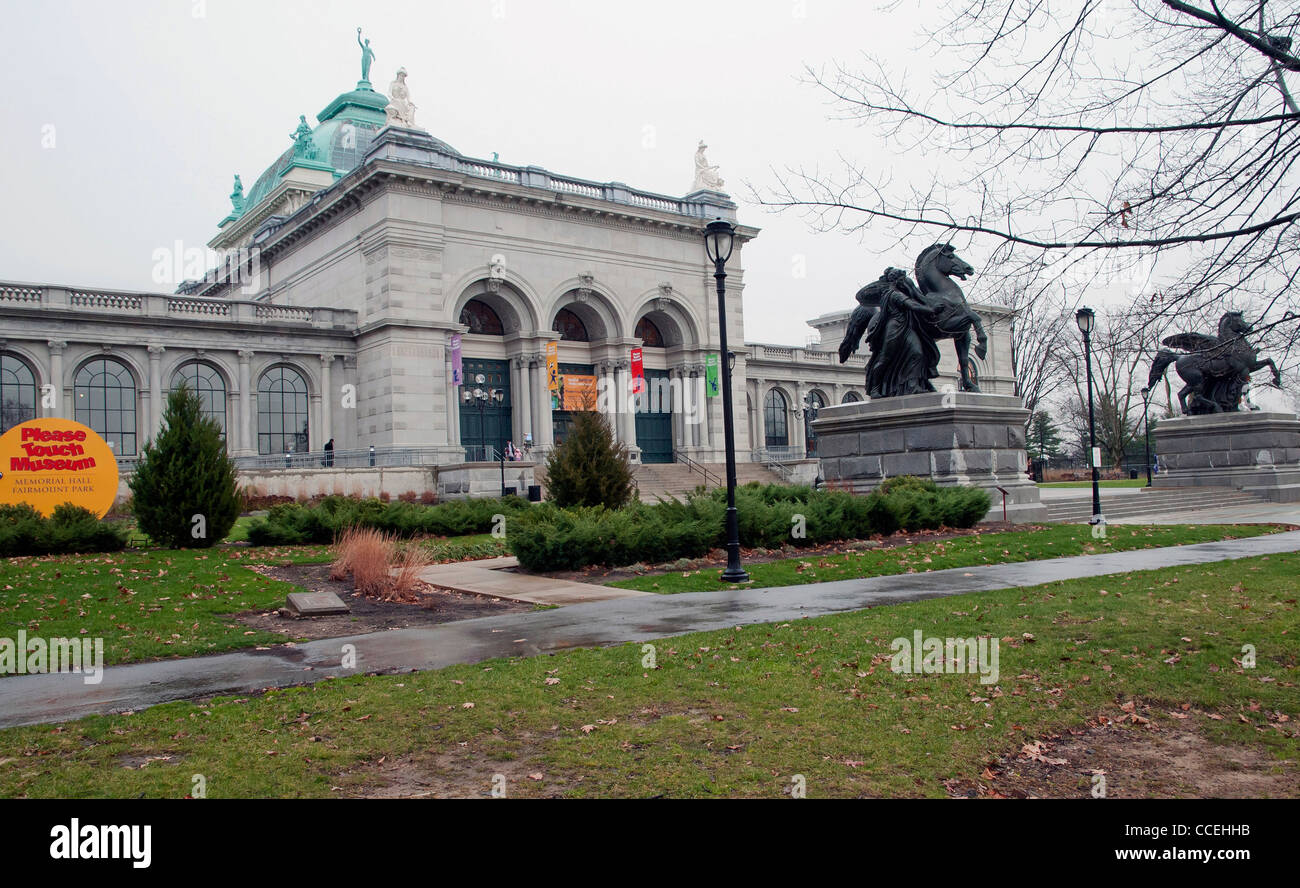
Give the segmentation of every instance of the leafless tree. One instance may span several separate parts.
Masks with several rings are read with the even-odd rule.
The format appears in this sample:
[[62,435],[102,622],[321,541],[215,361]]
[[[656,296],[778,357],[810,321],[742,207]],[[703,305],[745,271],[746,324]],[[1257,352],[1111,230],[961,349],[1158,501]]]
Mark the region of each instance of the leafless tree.
[[910,182],[861,158],[845,157],[839,171],[789,167],[777,173],[775,186],[754,196],[770,208],[802,210],[819,229],[887,231],[899,239],[926,236],[979,245],[987,267],[1006,277],[1044,276],[1077,302],[1085,296],[1095,302],[1098,281],[1120,288],[1137,322],[1130,331],[1173,332],[1226,307],[1243,309],[1267,329],[1262,346],[1293,366],[1300,356],[1298,323],[1268,324],[1300,309],[1292,284],[1300,270],[1300,113],[1287,79],[1300,70],[1292,39],[1300,20],[1300,3],[1287,0],[926,0],[922,14],[931,23],[917,58],[936,58],[936,72],[928,86],[870,56],[860,65],[833,64],[807,73],[842,116],[904,151],[920,172]]
[[[1127,448],[1140,431],[1140,419],[1143,403],[1141,389],[1146,386],[1150,355],[1154,353],[1154,335],[1148,331],[1131,329],[1131,315],[1121,312],[1110,312],[1099,315],[1091,337],[1093,380],[1093,395],[1097,444],[1112,465],[1122,465]],[[1069,376],[1071,395],[1068,403],[1080,405],[1085,439],[1087,428],[1087,379],[1084,346],[1080,336],[1060,336],[1053,351],[1064,372]],[[1077,427],[1080,420],[1072,417],[1070,427]]]

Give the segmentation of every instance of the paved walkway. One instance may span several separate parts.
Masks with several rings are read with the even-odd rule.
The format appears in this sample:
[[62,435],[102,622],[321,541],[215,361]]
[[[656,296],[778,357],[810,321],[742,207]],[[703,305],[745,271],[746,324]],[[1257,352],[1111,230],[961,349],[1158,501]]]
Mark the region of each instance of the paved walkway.
[[645,592],[511,572],[519,566],[516,556],[501,557],[436,565],[425,569],[418,575],[421,580],[439,588],[536,604],[561,606],[582,603],[644,596],[654,594]]
[[[80,675],[28,675],[0,678],[0,727],[68,720],[95,713],[136,710],[163,702],[224,693],[244,693],[366,672],[426,670],[506,656],[530,656],[577,648],[637,642],[746,624],[783,621],[971,592],[1026,586],[1109,574],[1300,551],[1300,530],[1245,539],[1009,564],[1002,564],[794,586],[646,596],[580,604],[558,609],[469,620],[425,628],[414,628],[211,656],[109,667],[98,685],[86,685]],[[357,669],[341,669],[342,647],[355,645]]]

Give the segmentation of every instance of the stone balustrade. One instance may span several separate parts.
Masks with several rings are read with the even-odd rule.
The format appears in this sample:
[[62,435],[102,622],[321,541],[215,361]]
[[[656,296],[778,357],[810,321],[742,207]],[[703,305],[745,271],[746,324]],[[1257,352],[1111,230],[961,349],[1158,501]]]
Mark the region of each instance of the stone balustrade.
[[20,309],[68,311],[78,313],[155,318],[172,317],[194,322],[235,323],[282,327],[296,325],[320,329],[354,329],[357,325],[357,311],[309,306],[282,305],[258,301],[179,296],[110,290],[81,290],[40,284],[0,282],[0,306]]

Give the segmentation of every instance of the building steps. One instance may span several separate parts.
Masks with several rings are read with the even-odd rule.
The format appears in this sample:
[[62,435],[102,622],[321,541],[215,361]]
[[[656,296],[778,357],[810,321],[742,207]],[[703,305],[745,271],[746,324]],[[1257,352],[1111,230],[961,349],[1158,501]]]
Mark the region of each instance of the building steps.
[[[1109,520],[1182,512],[1193,512],[1202,509],[1266,504],[1262,498],[1236,489],[1213,487],[1186,487],[1182,488],[1146,488],[1137,493],[1112,494],[1108,496],[1106,487],[1101,490],[1101,507],[1103,516]],[[1048,521],[1058,523],[1087,523],[1092,517],[1091,491],[1084,487],[1080,496],[1061,499],[1044,500],[1048,514]]]

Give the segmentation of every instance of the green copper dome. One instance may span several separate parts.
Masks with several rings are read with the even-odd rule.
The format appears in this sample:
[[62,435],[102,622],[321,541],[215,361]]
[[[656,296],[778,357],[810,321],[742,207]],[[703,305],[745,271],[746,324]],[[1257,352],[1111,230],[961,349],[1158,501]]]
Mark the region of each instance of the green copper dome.
[[[383,94],[357,84],[358,88],[338,96],[318,115],[319,125],[312,130],[311,141],[315,149],[316,161],[334,170],[335,178],[340,178],[359,164],[367,152],[376,134],[384,127],[386,119],[384,111],[389,99]],[[249,191],[244,202],[245,209],[253,209],[276,187],[293,162],[296,146],[292,144],[259,176]]]

